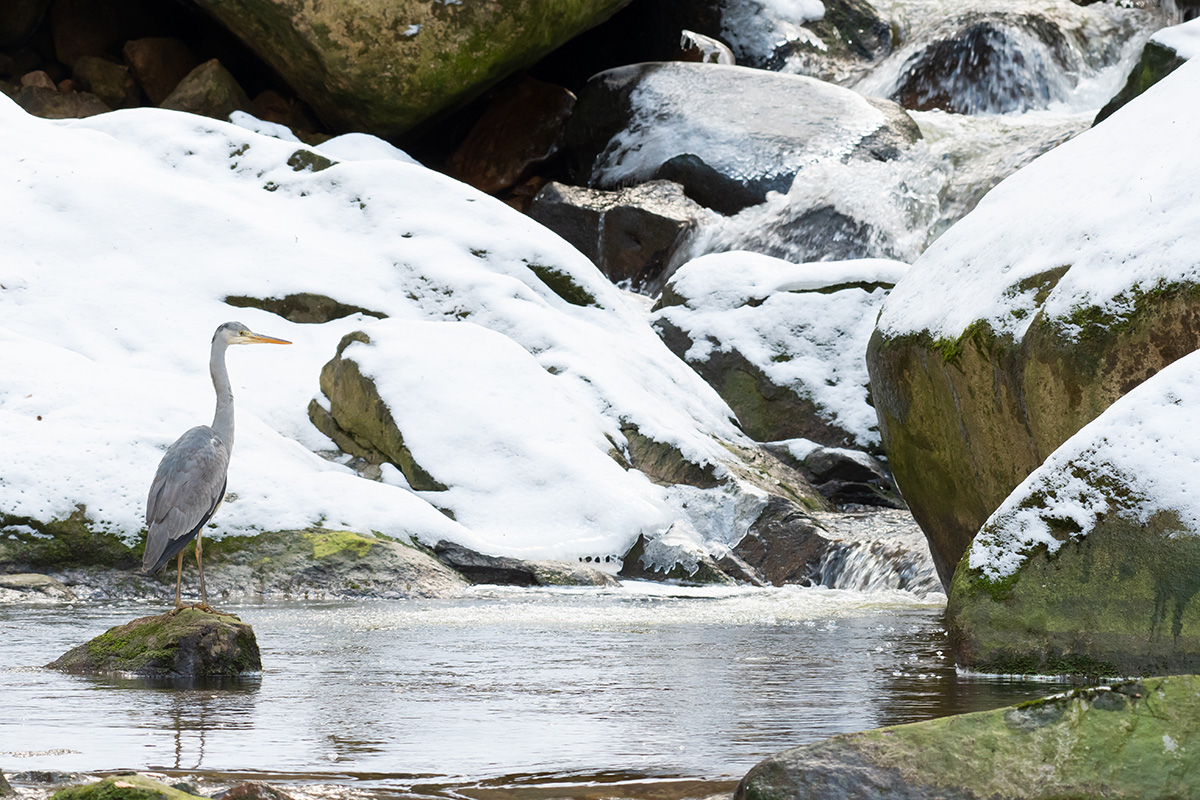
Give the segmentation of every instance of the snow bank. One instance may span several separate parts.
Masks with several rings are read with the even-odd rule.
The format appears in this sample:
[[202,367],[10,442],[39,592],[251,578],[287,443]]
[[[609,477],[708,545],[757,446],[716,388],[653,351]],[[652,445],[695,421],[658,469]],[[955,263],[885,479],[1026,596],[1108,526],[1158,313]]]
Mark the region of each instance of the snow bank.
[[[1080,307],[1095,307],[1119,317],[1135,292],[1200,278],[1200,168],[1178,154],[1200,150],[1200,104],[1193,102],[1200,83],[1200,60],[1187,63],[1099,125],[1046,154],[999,184],[966,216],[929,247],[884,303],[878,327],[890,337],[926,331],[934,338],[956,339],[976,320],[986,321],[995,331],[1021,338],[1039,307],[1048,319],[1059,321],[1068,336],[1077,331],[1065,321]],[[1043,299],[1033,284],[1038,275],[1065,267],[1066,273]]]
[[876,412],[867,400],[866,348],[887,289],[905,275],[909,266],[900,262],[881,259],[795,264],[753,252],[735,251],[702,256],[683,265],[671,279],[671,290],[685,299],[684,305],[667,306],[656,314],[687,333],[694,343],[685,358],[690,361],[706,361],[715,350],[737,350],[773,383],[812,400],[830,420],[856,437],[863,447],[879,445]]
[[[215,535],[315,525],[459,541],[486,551],[550,558],[622,552],[643,530],[652,535],[680,510],[663,488],[603,463],[598,453],[623,442],[619,426],[628,422],[701,462],[729,460],[721,441],[743,441],[721,399],[659,341],[643,317],[582,255],[537,224],[496,200],[424,168],[379,140],[344,136],[321,146],[334,165],[292,156],[305,148],[239,127],[177,112],[139,108],[70,121],[37,120],[0,96],[0,241],[4,242],[0,269],[0,513],[44,521],[65,516],[82,503],[93,521],[134,544],[141,536],[145,493],[161,453],[185,428],[211,420],[214,400],[206,362],[214,327],[231,318],[295,343],[290,347],[235,347],[227,357],[237,402],[238,439],[229,478],[229,498],[216,519]],[[397,394],[396,408],[420,421],[437,419],[424,465],[435,474],[466,474],[471,459],[487,464],[499,492],[489,498],[480,483],[457,486],[447,497],[462,521],[453,522],[388,471],[388,483],[368,481],[314,453],[334,448],[306,419],[320,373],[344,334],[374,324],[397,333],[377,349],[377,366]],[[360,314],[320,324],[295,324],[255,308],[230,308],[226,296],[277,297],[307,292],[389,316],[386,324]],[[538,278],[554,272],[594,302],[575,306]],[[445,400],[456,380],[461,391],[453,408]],[[424,370],[438,380],[416,380],[411,370]],[[563,490],[552,509],[552,484]],[[463,389],[473,371],[479,386]]]
[[[1064,443],[1008,497],[984,525],[971,547],[968,564],[992,581],[1015,573],[1035,548],[1044,544],[1053,555],[1067,540],[1083,538],[1101,517],[1117,512],[1143,523],[1159,511],[1177,513],[1185,533],[1200,535],[1200,440],[1190,433],[1200,430],[1200,353],[1194,353],[1170,365],[1128,393]],[[1063,529],[1078,530],[1064,541]]]
[[1188,22],[1162,29],[1151,36],[1150,40],[1176,52],[1181,58],[1191,59],[1200,53],[1200,17]]

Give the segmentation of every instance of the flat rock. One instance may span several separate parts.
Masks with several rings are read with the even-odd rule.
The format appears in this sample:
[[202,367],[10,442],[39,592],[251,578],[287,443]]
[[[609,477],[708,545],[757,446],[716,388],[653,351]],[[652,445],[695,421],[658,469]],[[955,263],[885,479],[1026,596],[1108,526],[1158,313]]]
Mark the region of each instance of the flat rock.
[[35,573],[0,574],[0,601],[16,602],[34,600],[71,601],[77,599],[71,589],[58,580],[49,576]]
[[233,676],[261,670],[262,666],[257,642],[251,627],[232,615],[185,607],[177,612],[141,618],[114,628],[85,644],[75,648],[46,666],[67,672],[85,674],[133,674],[145,677],[202,677]]
[[844,735],[771,756],[750,770],[737,787],[733,800],[978,800],[1051,800],[1055,798],[1113,797],[1162,800],[1200,795],[1200,775],[1193,755],[1200,746],[1200,676],[1182,675],[1078,690],[1011,707]]

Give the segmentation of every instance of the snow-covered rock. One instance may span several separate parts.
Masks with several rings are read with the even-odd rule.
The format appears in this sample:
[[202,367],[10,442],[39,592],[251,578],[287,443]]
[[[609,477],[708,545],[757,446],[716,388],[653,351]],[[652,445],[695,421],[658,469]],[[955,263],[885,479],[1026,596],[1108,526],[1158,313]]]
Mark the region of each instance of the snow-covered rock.
[[1200,17],[1185,23],[1164,28],[1152,35],[1143,49],[1140,59],[1134,67],[1121,91],[1099,111],[1095,119],[1097,124],[1191,58],[1200,53]]
[[921,137],[915,123],[893,102],[866,98],[848,89],[807,77],[771,73],[730,65],[673,62],[638,64],[606,71],[594,76],[583,89],[566,133],[576,181],[605,189],[658,178],[678,181],[693,199],[723,214],[763,202],[769,191],[786,192],[799,171],[825,161],[890,159]]
[[1170,365],[1120,399],[1063,444],[1008,497],[983,526],[955,575],[947,620],[960,665],[988,672],[1127,674],[1196,672],[1200,659],[1200,517],[1200,353],[1194,353]]
[[737,415],[742,428],[757,441],[805,438],[836,447],[878,448],[879,442],[876,413],[869,403],[865,354],[878,312],[888,289],[907,272],[908,264],[878,259],[804,264],[794,264],[757,253],[735,251],[702,256],[683,265],[668,283],[652,323],[673,350],[719,391]]
[[[771,484],[754,459],[765,455],[737,429],[722,399],[660,342],[643,313],[568,244],[501,202],[424,168],[378,140],[357,136],[334,139],[317,151],[226,123],[158,109],[135,109],[66,122],[35,119],[0,97],[0,198],[8,212],[0,217],[0,449],[0,514],[3,536],[36,539],[66,520],[131,547],[141,542],[145,491],[162,452],[184,429],[211,419],[213,398],[206,361],[213,328],[231,318],[295,343],[290,348],[239,348],[228,355],[239,424],[226,501],[205,537],[317,528],[377,533],[406,540],[460,542],[484,553],[569,561],[624,553],[641,533],[652,538],[687,517],[703,542],[737,540],[765,505]],[[381,482],[360,478],[307,418],[310,401],[326,404],[317,380],[344,335],[368,330],[374,346],[351,344],[356,358],[389,398],[393,413],[417,426],[403,434],[423,468],[443,482],[445,492],[413,492],[398,469],[384,465]],[[714,504],[730,513],[688,516],[695,499],[618,465],[655,446],[710,476]],[[328,298],[346,316],[302,324],[262,310],[287,297]],[[822,502],[800,478],[791,496]]]
[[[916,260],[885,301],[868,352],[868,365],[884,448],[900,490],[927,536],[943,583],[948,586],[956,565],[980,526],[1019,483],[1067,438],[1141,381],[1200,346],[1200,168],[1177,154],[1200,149],[1200,106],[1192,102],[1200,82],[1200,61],[1188,62],[1103,123],[1041,157],[1003,182]],[[1144,143],[1170,136],[1172,147],[1148,149]]]

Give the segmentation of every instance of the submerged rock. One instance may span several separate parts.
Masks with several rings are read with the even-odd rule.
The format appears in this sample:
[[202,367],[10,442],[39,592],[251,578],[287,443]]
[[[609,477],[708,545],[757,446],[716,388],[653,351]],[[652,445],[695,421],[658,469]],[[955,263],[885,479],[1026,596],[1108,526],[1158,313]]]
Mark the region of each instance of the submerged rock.
[[92,674],[117,674],[130,673],[145,677],[206,677],[233,676],[261,670],[262,666],[257,641],[251,627],[235,616],[186,607],[176,612],[141,618],[114,628],[85,644],[78,646],[46,666],[71,673]]
[[384,4],[354,3],[296,5],[280,0],[201,0],[199,4],[238,36],[310,104],[323,121],[338,130],[366,131],[385,138],[399,135],[428,118],[460,105],[509,75],[534,62],[570,38],[608,18],[629,0],[573,0],[547,15],[539,5],[496,0],[474,3],[431,3],[414,0]]
[[762,202],[770,191],[786,192],[797,174],[806,166],[824,159],[890,159],[921,137],[915,123],[891,101],[868,99],[848,89],[802,76],[782,75],[738,66],[677,62],[639,64],[610,70],[594,76],[582,91],[567,130],[568,154],[576,181],[604,189],[657,178],[682,183],[689,197],[725,215]]
[[982,527],[955,574],[947,610],[947,625],[958,664],[977,671],[1004,673],[1138,675],[1200,671],[1200,507],[1200,480],[1195,469],[1200,450],[1190,436],[1177,435],[1200,427],[1200,402],[1193,389],[1200,381],[1200,353],[1194,353],[1169,366],[1127,394],[1061,446],[1027,478]]
[[[980,526],[1024,478],[1069,437],[1125,393],[1173,361],[1200,347],[1200,286],[1193,253],[1200,248],[1200,230],[1191,211],[1200,199],[1200,173],[1165,150],[1147,151],[1144,144],[1168,128],[1184,132],[1173,148],[1197,147],[1200,123],[1190,100],[1200,69],[1200,61],[1187,63],[1161,82],[1157,91],[1134,100],[1129,109],[1034,161],[992,190],[977,207],[927,249],[886,298],[866,356],[885,454],[903,496],[928,538],[944,587]],[[1126,200],[1152,181],[1153,199],[1133,210]],[[1093,167],[1099,158],[1110,167],[1098,173]]]
[[83,785],[69,786],[56,792],[51,796],[51,800],[192,800],[200,795],[194,794],[138,774],[128,773],[106,777],[98,782]]
[[1007,708],[843,735],[778,754],[759,763],[739,782],[733,800],[908,800],[913,798],[1035,800],[1074,797],[1116,797],[1156,800],[1200,795],[1200,773],[1195,769],[1194,752],[1200,745],[1200,676],[1183,675],[1078,690]]

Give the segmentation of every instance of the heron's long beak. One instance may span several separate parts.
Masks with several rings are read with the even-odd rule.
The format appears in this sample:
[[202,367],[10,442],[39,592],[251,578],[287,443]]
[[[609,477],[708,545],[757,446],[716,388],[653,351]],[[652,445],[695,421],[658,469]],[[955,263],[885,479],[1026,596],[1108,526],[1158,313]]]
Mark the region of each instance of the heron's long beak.
[[282,344],[286,345],[292,343],[289,341],[255,333],[248,333],[243,337],[244,343],[261,343]]

